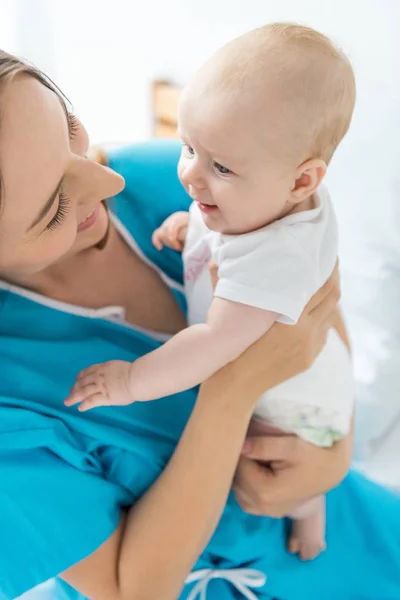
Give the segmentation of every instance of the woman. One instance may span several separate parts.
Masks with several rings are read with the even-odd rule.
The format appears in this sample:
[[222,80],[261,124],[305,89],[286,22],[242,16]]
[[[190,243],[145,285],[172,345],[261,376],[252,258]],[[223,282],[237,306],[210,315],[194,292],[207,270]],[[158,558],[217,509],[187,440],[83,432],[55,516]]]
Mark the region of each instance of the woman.
[[[350,439],[325,452],[294,438],[256,439],[243,446],[251,412],[261,392],[305,369],[316,356],[335,317],[337,293],[334,277],[311,301],[297,327],[275,326],[263,340],[204,384],[196,400],[194,391],[158,402],[94,411],[85,416],[62,405],[77,372],[87,365],[113,358],[130,360],[150,350],[184,326],[180,260],[171,251],[159,254],[151,247],[150,234],[166,215],[187,205],[187,200],[176,179],[177,147],[151,145],[125,150],[110,156],[111,170],[87,159],[88,139],[84,128],[67,110],[59,93],[41,74],[2,52],[0,59],[0,160],[1,182],[0,238],[0,526],[2,545],[0,564],[0,598],[11,598],[56,575],[72,598],[74,589],[93,600],[168,599],[187,597],[212,568],[220,580],[210,583],[208,598],[230,599],[243,597],[243,565],[257,568],[256,578],[269,569],[272,581],[247,582],[244,593],[260,584],[259,597],[299,598],[298,581],[304,576],[315,583],[317,599],[332,567],[329,557],[305,568],[284,550],[284,523],[245,514],[231,496],[224,511],[234,473],[236,497],[247,512],[280,516],[289,512],[300,499],[323,492],[343,479],[350,460]],[[343,503],[347,511],[353,494],[367,492],[378,498],[387,516],[399,513],[398,500],[361,479],[352,476],[328,506],[328,518]],[[377,583],[384,582],[390,598],[400,596],[390,569],[397,552],[388,553],[385,573],[374,563]],[[118,195],[108,213],[101,199]],[[331,585],[340,593],[346,588],[334,578]],[[229,583],[229,571],[239,578],[239,583]],[[193,568],[192,582],[185,585],[186,576]],[[353,551],[357,551],[357,535],[352,535]],[[205,549],[223,512],[218,529]],[[373,581],[365,590],[377,591]],[[253,459],[268,461],[268,468]],[[390,541],[399,525],[393,524]]]

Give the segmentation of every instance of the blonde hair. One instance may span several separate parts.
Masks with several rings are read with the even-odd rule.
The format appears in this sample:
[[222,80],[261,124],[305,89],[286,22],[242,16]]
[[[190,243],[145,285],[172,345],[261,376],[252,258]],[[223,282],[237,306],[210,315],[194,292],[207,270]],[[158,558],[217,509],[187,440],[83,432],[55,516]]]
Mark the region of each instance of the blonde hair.
[[274,23],[255,29],[230,42],[216,53],[200,71],[203,93],[217,89],[228,93],[233,100],[243,103],[250,92],[252,102],[264,109],[266,116],[273,117],[277,135],[287,141],[296,159],[321,158],[328,164],[349,127],[354,109],[356,92],[354,73],[348,58],[324,35],[309,27],[291,23]]

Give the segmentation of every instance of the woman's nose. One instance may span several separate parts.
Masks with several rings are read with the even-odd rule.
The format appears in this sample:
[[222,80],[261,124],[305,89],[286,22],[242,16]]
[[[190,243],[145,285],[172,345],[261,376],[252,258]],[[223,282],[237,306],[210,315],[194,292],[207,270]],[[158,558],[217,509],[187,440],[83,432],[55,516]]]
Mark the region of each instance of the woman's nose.
[[122,191],[126,185],[123,177],[114,171],[107,167],[90,160],[83,158],[79,158],[75,163],[71,175],[71,184],[77,189],[77,196],[83,198],[87,197],[96,198],[100,200],[106,199],[116,195]]
[[98,180],[98,187],[101,192],[106,194],[103,198],[109,198],[118,194],[125,188],[125,181],[123,177],[118,173],[108,167],[100,165],[96,165],[101,169],[101,173],[99,173]]

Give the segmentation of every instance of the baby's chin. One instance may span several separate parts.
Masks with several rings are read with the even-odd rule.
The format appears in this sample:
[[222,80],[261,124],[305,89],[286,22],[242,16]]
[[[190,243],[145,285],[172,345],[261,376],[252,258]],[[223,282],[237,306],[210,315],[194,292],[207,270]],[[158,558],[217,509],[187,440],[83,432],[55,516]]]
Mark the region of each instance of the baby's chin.
[[218,232],[225,235],[239,235],[243,234],[248,233],[248,230],[238,226],[234,226],[226,221],[222,216],[218,219],[214,218],[210,218],[209,219],[207,215],[203,215],[204,222],[208,228],[212,231]]
[[221,214],[217,215],[207,215],[203,214],[203,219],[206,226],[212,231],[226,234],[228,227]]
[[217,209],[210,212],[205,212],[201,210],[202,217],[205,224],[210,230],[221,233],[225,235],[238,235],[250,232],[242,223],[240,224],[232,222],[228,219],[226,217],[219,208],[215,208]]

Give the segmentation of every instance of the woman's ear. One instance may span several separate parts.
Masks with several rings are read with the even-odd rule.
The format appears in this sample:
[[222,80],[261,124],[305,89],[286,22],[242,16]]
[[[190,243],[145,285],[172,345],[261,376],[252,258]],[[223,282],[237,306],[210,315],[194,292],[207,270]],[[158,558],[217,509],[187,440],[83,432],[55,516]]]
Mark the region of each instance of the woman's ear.
[[321,183],[325,175],[327,168],[326,163],[321,159],[309,159],[300,165],[296,170],[295,181],[291,193],[291,201],[296,204],[301,202],[312,195]]

